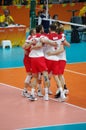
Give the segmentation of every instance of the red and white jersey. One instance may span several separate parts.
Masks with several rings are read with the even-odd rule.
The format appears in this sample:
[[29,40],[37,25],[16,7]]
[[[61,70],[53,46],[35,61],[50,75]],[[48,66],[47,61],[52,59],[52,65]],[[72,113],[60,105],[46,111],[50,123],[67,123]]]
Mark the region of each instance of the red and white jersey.
[[[52,46],[48,44],[47,46],[46,44],[46,47],[44,51],[45,57],[45,58],[49,60],[53,60],[56,61],[60,59],[56,56],[58,55],[52,55],[50,56],[46,53],[50,52],[58,50],[57,49],[57,47],[53,46]],[[57,33],[53,32],[54,33],[50,33],[46,36],[50,39],[48,40],[57,41],[58,40],[58,36]]]
[[[34,35],[32,36],[33,35],[29,35],[26,40],[25,42],[28,44],[29,44],[30,40],[31,42],[34,37]],[[29,56],[30,51],[30,47],[27,49],[25,49],[25,55],[28,55]]]
[[[61,60],[65,60],[66,62],[66,52],[64,48],[64,51],[58,55],[60,61]],[[61,43],[59,43],[65,45],[63,43],[65,39],[65,35],[66,34],[62,33],[57,36],[61,37],[62,35],[62,39],[60,39],[61,41]]]
[[53,33],[48,34],[48,38],[51,40],[56,42],[57,43],[57,47],[49,45],[47,45],[44,53],[45,53],[45,58],[49,60],[52,60],[57,61],[61,59],[62,61],[62,59],[65,60],[66,60],[66,58],[65,51],[58,55],[53,55],[49,56],[47,53],[51,51],[51,52],[54,51],[58,50],[60,47],[62,43],[65,39],[65,36],[63,34],[59,35],[57,33],[53,32]]
[[26,40],[26,42],[32,41],[31,40],[33,36],[29,35]]
[[[29,54],[29,57],[44,57],[43,47],[42,47],[38,49],[32,49]],[[40,38],[45,36],[42,34],[37,33],[36,36],[35,34],[33,40],[34,38],[37,42],[35,43],[38,45],[40,45]]]

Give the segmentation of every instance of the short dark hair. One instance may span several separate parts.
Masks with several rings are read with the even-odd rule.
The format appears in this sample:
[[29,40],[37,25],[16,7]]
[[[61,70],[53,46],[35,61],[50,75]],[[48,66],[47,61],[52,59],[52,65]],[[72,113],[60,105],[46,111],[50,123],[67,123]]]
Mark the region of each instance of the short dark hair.
[[34,28],[32,28],[29,33],[31,36],[34,30]]
[[41,31],[43,26],[41,25],[37,25],[36,30],[37,33],[41,33],[39,32]]
[[55,24],[51,24],[49,28],[52,30],[50,31],[56,31],[56,25]]

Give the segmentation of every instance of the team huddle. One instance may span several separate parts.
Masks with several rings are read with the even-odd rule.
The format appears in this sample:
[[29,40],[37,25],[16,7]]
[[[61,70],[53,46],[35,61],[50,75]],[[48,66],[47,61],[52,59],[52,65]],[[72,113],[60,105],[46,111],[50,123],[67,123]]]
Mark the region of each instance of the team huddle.
[[[60,99],[60,101],[64,101],[67,99],[67,95],[69,91],[66,86],[65,80],[63,75],[66,64],[66,57],[65,46],[68,46],[69,48],[70,44],[67,41],[64,34],[63,29],[63,25],[56,23],[54,23],[50,25],[49,29],[49,33],[47,34],[44,33],[44,30],[42,25],[38,25],[35,29],[30,30],[30,34],[26,40],[25,44],[22,46],[24,50],[25,54],[24,55],[24,63],[27,74],[25,81],[25,85],[23,91],[22,90],[22,95],[26,97],[30,100],[32,101],[37,100],[37,96],[41,97],[43,97],[44,100],[49,100],[49,95],[53,93],[52,92],[50,89],[51,84],[50,82],[52,75],[57,85],[57,88],[55,96],[56,99]],[[43,96],[43,94],[41,85],[42,81],[42,77],[43,78],[44,94]],[[30,92],[28,91],[28,87],[30,87]],[[37,91],[37,95],[35,93],[36,89]]]

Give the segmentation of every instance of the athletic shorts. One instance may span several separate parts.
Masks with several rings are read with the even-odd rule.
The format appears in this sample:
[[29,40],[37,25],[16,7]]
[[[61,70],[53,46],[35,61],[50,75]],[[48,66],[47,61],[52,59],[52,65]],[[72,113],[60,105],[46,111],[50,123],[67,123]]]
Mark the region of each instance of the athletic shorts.
[[43,57],[38,57],[32,58],[31,56],[31,65],[32,73],[37,73],[41,72],[46,71],[48,70],[46,65],[45,58]]
[[30,57],[29,57],[26,55],[25,54],[23,61],[27,74],[29,72],[31,72],[31,62],[30,64],[31,60],[30,62]]
[[59,72],[59,61],[50,60],[46,59],[46,63],[48,68],[48,73],[52,72],[52,74],[57,75]]
[[64,60],[60,60],[59,63],[59,74],[58,72],[59,75],[64,73],[64,70],[66,65],[66,61]]

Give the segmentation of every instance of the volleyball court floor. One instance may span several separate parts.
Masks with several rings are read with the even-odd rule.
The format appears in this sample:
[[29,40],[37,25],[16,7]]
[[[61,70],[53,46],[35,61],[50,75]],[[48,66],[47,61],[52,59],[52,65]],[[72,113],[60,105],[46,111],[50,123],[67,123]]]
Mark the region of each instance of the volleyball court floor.
[[65,102],[58,102],[54,97],[56,89],[56,85],[53,78],[51,80],[51,89],[53,93],[52,97],[51,95],[49,101],[45,101],[41,98],[38,98],[38,100],[33,102],[29,101],[28,99],[21,96],[21,93],[24,86],[24,82],[26,75],[25,69],[23,65],[23,52],[22,48],[18,47],[15,47],[11,49],[7,48],[4,49],[0,48],[0,130],[70,130],[74,129],[81,130],[85,130],[86,128],[86,44],[84,41],[83,43],[75,44],[71,44],[71,48],[66,48],[67,55],[67,59],[68,59],[64,74],[69,91],[69,95],[67,101]]

